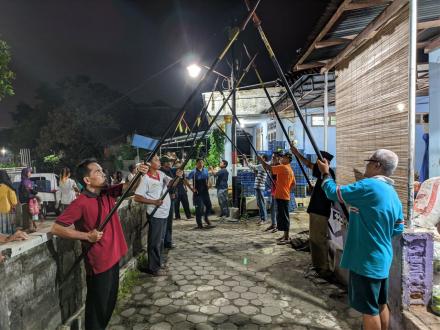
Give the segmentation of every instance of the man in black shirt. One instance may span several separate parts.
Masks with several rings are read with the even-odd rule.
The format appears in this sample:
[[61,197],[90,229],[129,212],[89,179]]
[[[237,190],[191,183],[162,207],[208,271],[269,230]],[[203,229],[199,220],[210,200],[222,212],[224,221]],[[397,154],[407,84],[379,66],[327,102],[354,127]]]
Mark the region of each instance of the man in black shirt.
[[[171,249],[175,247],[172,241],[172,234],[173,218],[174,204],[176,197],[176,188],[169,188],[169,193],[171,201],[171,204],[168,218],[167,219],[166,229],[165,230],[163,240],[164,238],[164,248]],[[159,169],[169,177],[174,179],[175,174],[171,167],[171,160],[168,156],[164,156],[160,159],[161,163],[161,168]]]
[[229,173],[227,169],[228,163],[226,160],[222,160],[220,164],[220,170],[216,171],[212,168],[210,168],[210,173],[216,177],[216,181],[217,195],[220,208],[221,212],[219,217],[223,220],[225,218],[230,216],[230,213],[228,205],[228,179]]
[[[179,182],[176,187],[176,198],[174,202],[175,212],[174,210],[175,216],[175,220],[181,220],[180,213],[180,203],[181,203],[185,213],[187,220],[192,219],[187,192],[187,187],[190,188],[190,185],[183,174],[183,178]],[[177,169],[181,167],[181,161],[176,161],[173,169],[173,173],[175,173]]]
[[[313,163],[302,155],[294,146],[291,146],[291,150],[301,161],[305,165],[312,170],[312,174],[317,180],[312,192],[307,212],[309,216],[310,247],[312,260],[312,265],[318,276],[324,278],[330,277],[332,273],[329,266],[328,226],[328,220],[330,216],[331,202],[326,196],[325,192],[321,189],[322,179],[317,163]],[[330,163],[334,156],[324,151],[321,151],[322,156]],[[334,172],[330,169],[331,175],[334,176]]]

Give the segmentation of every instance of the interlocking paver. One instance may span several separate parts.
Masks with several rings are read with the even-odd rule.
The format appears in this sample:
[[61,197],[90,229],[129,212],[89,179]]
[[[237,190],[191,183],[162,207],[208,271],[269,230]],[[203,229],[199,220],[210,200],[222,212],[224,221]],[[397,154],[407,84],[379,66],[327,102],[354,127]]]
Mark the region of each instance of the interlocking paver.
[[[174,240],[179,247],[168,252],[169,276],[155,278],[141,274],[141,283],[132,288],[129,296],[118,302],[118,307],[112,318],[109,329],[176,329],[180,330],[189,329],[207,330],[214,329],[242,329],[246,330],[285,329],[302,329],[313,328],[337,330],[359,328],[360,324],[359,314],[345,304],[346,295],[339,299],[331,299],[330,294],[343,295],[344,291],[340,287],[324,282],[310,281],[302,276],[303,270],[307,268],[310,261],[308,254],[296,252],[287,246],[277,246],[275,242],[276,234],[263,233],[251,222],[246,225],[234,225],[222,224],[209,231],[191,231],[194,224],[186,222],[175,222]],[[242,262],[247,258],[247,264]]]

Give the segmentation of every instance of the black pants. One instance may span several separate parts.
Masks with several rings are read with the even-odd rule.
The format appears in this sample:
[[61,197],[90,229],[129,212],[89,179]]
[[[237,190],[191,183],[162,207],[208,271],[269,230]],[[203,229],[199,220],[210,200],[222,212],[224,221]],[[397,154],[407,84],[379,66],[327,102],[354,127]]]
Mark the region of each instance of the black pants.
[[156,272],[160,269],[161,265],[164,261],[163,257],[164,241],[164,233],[166,229],[167,218],[162,219],[162,218],[149,217],[149,225],[147,246],[148,260],[148,270],[152,272]]
[[119,262],[105,272],[90,276],[86,276],[87,288],[87,292],[85,308],[85,330],[105,330],[115,307],[117,298],[119,283]]
[[167,248],[171,247],[172,245],[172,230],[173,222],[174,208],[175,200],[173,199],[172,198],[169,213],[169,215],[167,219],[166,227],[164,233],[164,247]]
[[289,204],[289,200],[276,199],[277,205],[277,229],[280,231],[286,231],[288,232],[290,228],[289,209],[288,210]]
[[191,214],[189,204],[188,196],[186,191],[184,192],[180,192],[178,193],[174,203],[175,211],[175,217],[176,219],[180,219],[180,204],[181,202],[187,219],[191,218]]
[[196,211],[196,219],[197,225],[198,227],[202,227],[202,223],[203,209],[204,207],[204,217],[206,222],[208,219],[208,215],[210,215],[211,214],[212,206],[209,195],[208,191],[200,193],[194,194],[194,200],[193,200]]

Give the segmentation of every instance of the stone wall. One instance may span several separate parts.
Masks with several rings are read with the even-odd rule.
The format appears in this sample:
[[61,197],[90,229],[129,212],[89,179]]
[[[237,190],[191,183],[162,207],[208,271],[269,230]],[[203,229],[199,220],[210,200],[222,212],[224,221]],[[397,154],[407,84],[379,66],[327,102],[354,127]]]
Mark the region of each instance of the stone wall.
[[433,267],[432,263],[433,257],[433,239],[432,234],[424,232],[413,232],[407,231],[401,237],[397,238],[393,241],[394,256],[393,263],[390,270],[390,281],[388,302],[391,311],[390,320],[390,329],[406,329],[406,324],[402,312],[409,309],[413,305],[427,306],[431,297]]
[[[61,283],[62,279],[81,252],[80,242],[53,237],[50,233],[33,234],[29,241],[12,243],[8,246],[12,251],[12,258],[0,265],[0,330],[16,330],[23,329],[42,330],[55,329],[75,313],[83,305],[85,296],[85,274],[83,266],[77,268],[62,286]],[[146,227],[141,232],[141,226],[146,222],[145,213],[140,205],[134,203],[130,201],[124,202],[119,212],[129,249],[128,253],[121,262],[122,266],[135,255],[139,253],[146,239]]]

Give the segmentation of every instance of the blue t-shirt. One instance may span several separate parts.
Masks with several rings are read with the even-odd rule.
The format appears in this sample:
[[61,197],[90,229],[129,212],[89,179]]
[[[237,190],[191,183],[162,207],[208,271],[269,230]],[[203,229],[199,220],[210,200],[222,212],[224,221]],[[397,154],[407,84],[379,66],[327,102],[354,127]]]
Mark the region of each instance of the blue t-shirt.
[[208,183],[209,175],[208,170],[204,167],[201,171],[196,168],[189,173],[188,178],[189,180],[193,180],[193,184],[195,189],[196,189],[198,194],[208,193]]
[[229,173],[226,168],[223,168],[219,170],[215,175],[217,179],[216,180],[216,188],[219,189],[227,189],[228,187],[228,179]]
[[323,182],[322,187],[329,199],[343,203],[349,206],[349,219],[348,232],[341,262],[341,267],[370,278],[381,279],[388,278],[393,256],[392,237],[403,232],[404,226],[402,205],[394,188],[392,179],[382,176],[378,176],[371,178],[367,178],[346,186],[337,186],[334,180],[328,178]]

